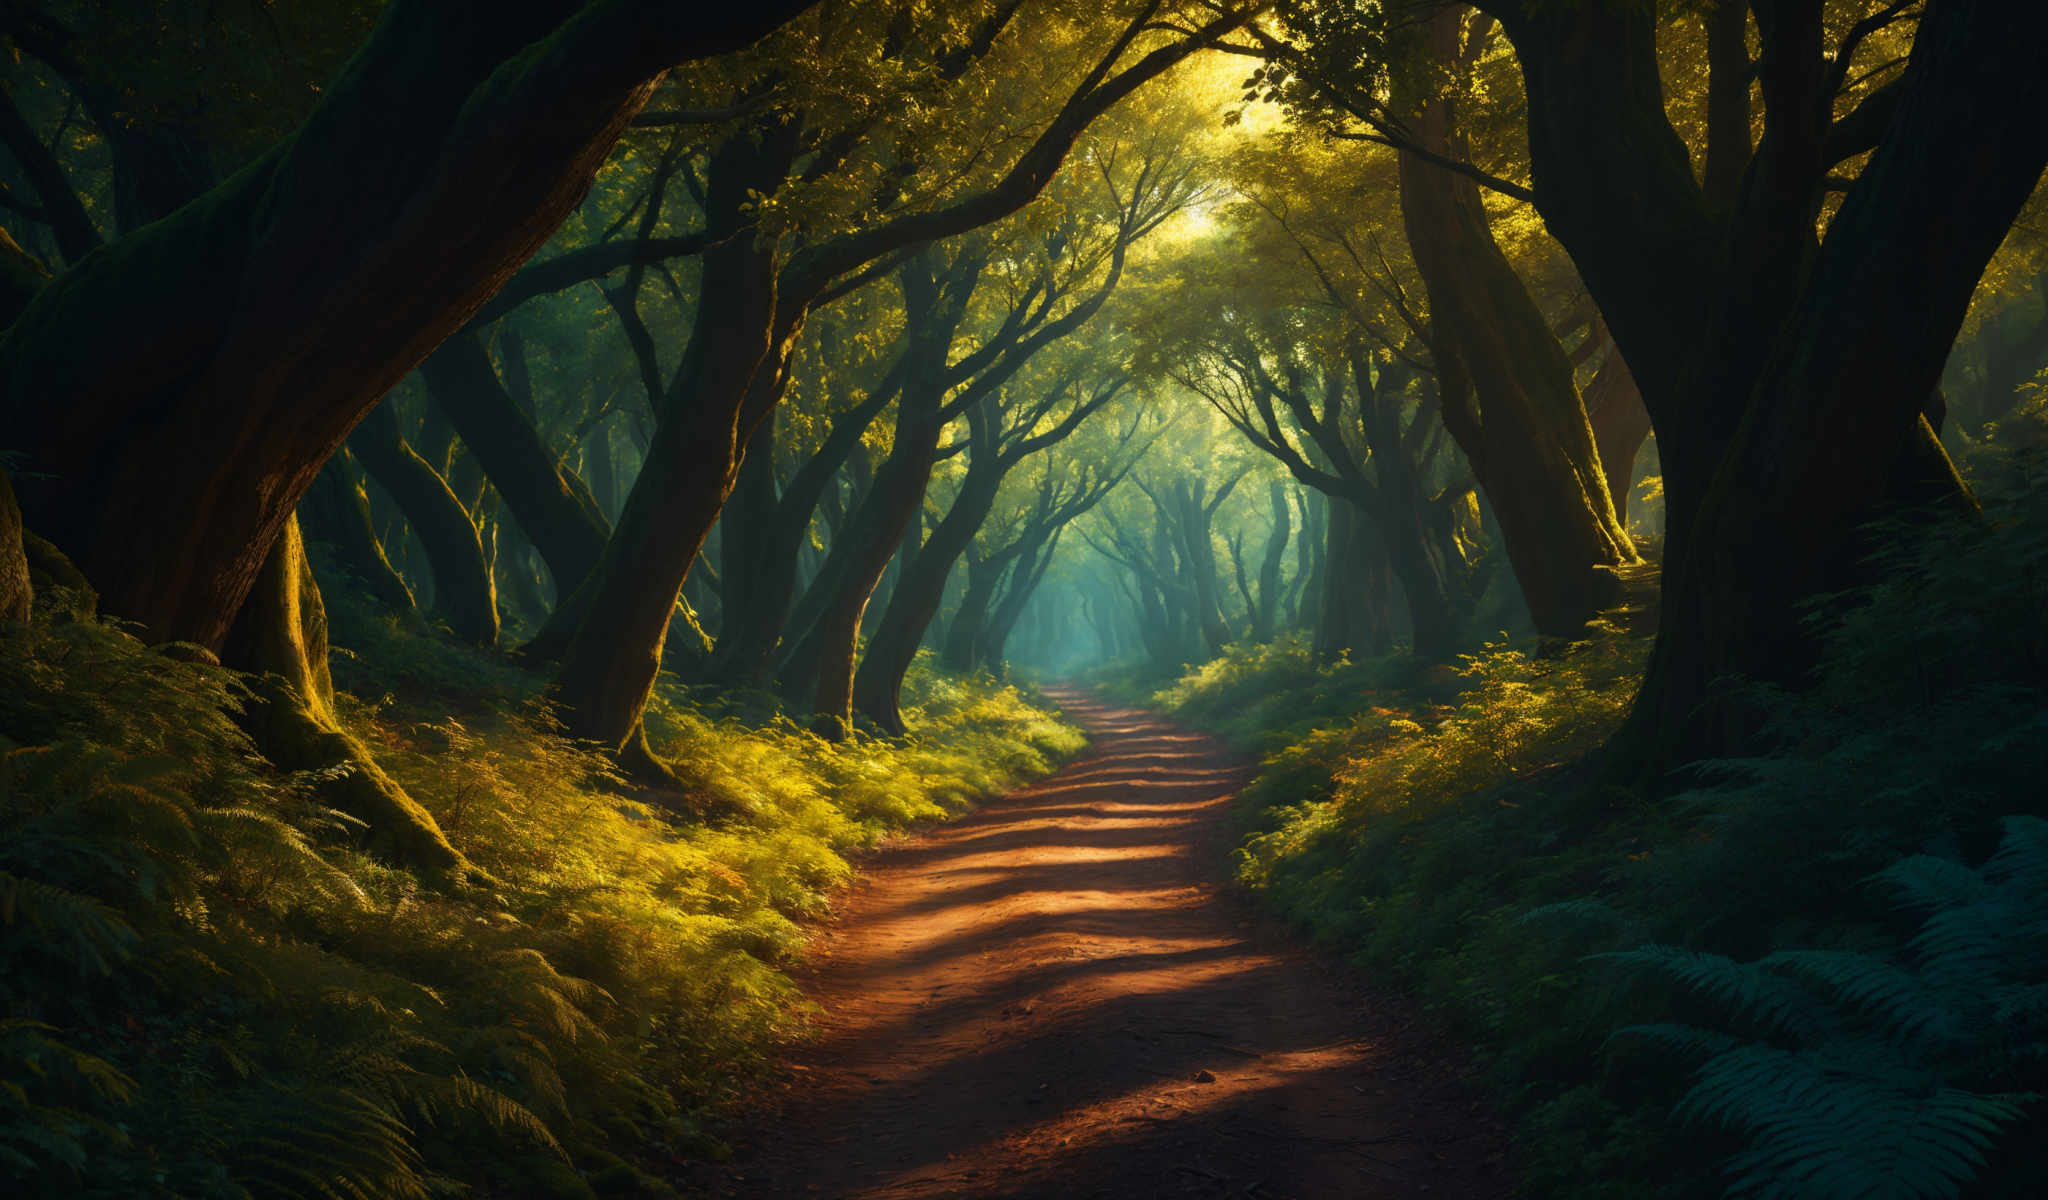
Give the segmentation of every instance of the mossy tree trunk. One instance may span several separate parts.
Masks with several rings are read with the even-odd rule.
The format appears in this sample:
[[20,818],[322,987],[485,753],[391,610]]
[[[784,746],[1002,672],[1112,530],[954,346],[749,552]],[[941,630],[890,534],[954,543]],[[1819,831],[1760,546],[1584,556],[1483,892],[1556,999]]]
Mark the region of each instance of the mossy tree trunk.
[[316,786],[322,802],[364,821],[367,846],[390,860],[436,874],[465,873],[469,868],[430,814],[377,767],[366,747],[340,727],[334,713],[325,610],[305,554],[298,522],[290,518],[266,559],[258,580],[224,644],[223,663],[257,676],[243,722],[258,750],[281,770],[326,772]]
[[392,566],[373,525],[368,501],[354,456],[344,447],[328,460],[298,508],[303,534],[309,542],[330,544],[337,556],[339,566],[360,581],[372,597],[393,612],[412,613],[417,604],[408,584]]
[[29,618],[34,598],[24,546],[22,518],[5,466],[0,466],[0,621],[26,622]]
[[[1619,598],[1613,568],[1636,560],[1636,552],[1616,513],[1570,359],[1495,239],[1475,180],[1405,153],[1398,160],[1403,226],[1429,299],[1431,336],[1439,359],[1454,355],[1467,388],[1443,388],[1443,419],[1498,514],[1502,539],[1538,632],[1554,636],[1577,636],[1596,613]],[[1463,5],[1443,5],[1429,18],[1420,35],[1422,59],[1433,71],[1396,72],[1404,105],[1412,110],[1416,141],[1434,153],[1464,158],[1450,96],[1443,93],[1441,72],[1462,61]]]
[[420,373],[434,401],[481,468],[523,532],[545,560],[559,597],[572,595],[595,566],[612,531],[584,481],[565,469],[543,440],[531,417],[499,376],[478,334],[467,330],[454,334],[422,364]]
[[401,432],[393,401],[388,399],[371,412],[349,442],[351,452],[400,507],[426,553],[434,578],[434,608],[458,638],[475,646],[496,646],[499,630],[494,577],[476,524],[441,474],[412,448]]
[[776,0],[729,11],[651,2],[577,3],[570,0],[393,0],[307,121],[283,143],[199,198],[83,257],[41,293],[0,342],[0,420],[35,457],[27,466],[44,478],[22,496],[26,512],[101,588],[109,611],[142,622],[153,636],[219,647],[292,511],[325,460],[370,407],[476,310],[581,200],[591,175],[670,65],[747,44],[805,6],[800,0]]

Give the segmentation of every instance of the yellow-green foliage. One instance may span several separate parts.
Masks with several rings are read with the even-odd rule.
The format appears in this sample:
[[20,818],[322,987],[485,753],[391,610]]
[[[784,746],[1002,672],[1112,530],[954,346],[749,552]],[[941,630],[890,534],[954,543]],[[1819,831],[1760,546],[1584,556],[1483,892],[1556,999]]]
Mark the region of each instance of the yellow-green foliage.
[[1412,696],[1371,693],[1359,698],[1368,705],[1340,725],[1314,730],[1269,755],[1247,798],[1265,809],[1266,830],[1249,837],[1239,852],[1239,881],[1258,888],[1272,884],[1275,869],[1324,837],[1382,843],[1408,836],[1414,823],[1443,811],[1468,794],[1508,779],[1562,764],[1594,748],[1617,727],[1627,710],[1647,647],[1641,642],[1607,634],[1539,658],[1501,642],[1462,659],[1456,674],[1464,689],[1450,704],[1432,704]]
[[[1079,736],[1010,688],[920,677],[917,738],[830,745],[783,721],[760,729],[664,700],[656,748],[733,817],[714,825],[675,825],[618,790],[603,759],[561,737],[504,666],[391,652],[424,632],[399,627],[351,669],[362,680],[389,661],[414,674],[371,704],[344,703],[349,721],[490,882],[449,894],[358,854],[348,818],[312,805],[303,780],[281,777],[253,754],[229,716],[238,689],[230,673],[157,655],[113,627],[77,622],[10,627],[0,646],[0,1169],[30,1195],[423,1196],[461,1190],[528,1195],[666,1194],[645,1166],[716,1149],[700,1121],[803,1016],[782,968],[804,938],[799,924],[851,870],[843,854],[910,820],[939,815],[1048,768]],[[453,677],[497,682],[484,704],[447,716]]]
[[[1632,1024],[1726,1030],[1730,1014],[1686,983],[1632,980],[1627,962],[1730,963],[1728,979],[1790,963],[1841,965],[1833,980],[1856,1005],[1878,993],[1854,989],[1922,956],[1911,930],[1862,883],[1904,859],[1935,879],[1974,880],[2016,815],[2044,816],[2040,783],[2048,764],[2048,489],[2038,488],[2040,456],[2015,445],[1981,519],[1944,521],[1917,514],[1874,533],[1885,582],[1817,603],[1812,620],[1824,646],[1814,686],[1796,695],[1752,685],[1740,689],[1769,725],[1755,755],[1696,765],[1655,798],[1601,785],[1593,750],[1620,721],[1645,648],[1610,634],[1546,657],[1496,646],[1466,662],[1455,697],[1434,688],[1355,687],[1338,713],[1337,673],[1282,662],[1263,677],[1235,662],[1189,677],[1168,698],[1207,721],[1269,687],[1256,709],[1282,733],[1245,739],[1271,747],[1243,800],[1240,881],[1314,933],[1400,975],[1479,1043],[1521,1119],[1524,1181],[1535,1194],[1607,1199],[1720,1195],[1724,1166],[1767,1162],[1793,1180],[1886,1178],[1900,1194],[1954,1195],[1976,1171],[1978,1149],[1990,1146],[1973,1195],[2035,1195],[2048,1159],[2042,1104],[2048,1086],[2040,1046],[2038,917],[1970,902],[1976,929],[2029,938],[2030,955],[1982,954],[1942,985],[1999,1010],[1967,1020],[1973,1039],[1928,1047],[1848,1006],[1838,1038],[1746,1049],[1722,1066],[1762,1060],[1823,1071],[1835,1083],[1820,1091],[1770,1072],[1691,1074],[1697,1059],[1610,1034]],[[1919,1113],[1934,1082],[1997,1101],[1995,1111],[1952,1096],[1984,1137],[1928,1138]],[[1672,1112],[1688,1091],[1716,1096],[1717,1127],[1681,1127]],[[1860,1121],[1854,1139],[1815,1137],[1810,1116],[1822,1111]],[[1944,911],[1926,929],[1963,930],[1962,917]],[[1627,954],[1647,942],[1676,949]]]

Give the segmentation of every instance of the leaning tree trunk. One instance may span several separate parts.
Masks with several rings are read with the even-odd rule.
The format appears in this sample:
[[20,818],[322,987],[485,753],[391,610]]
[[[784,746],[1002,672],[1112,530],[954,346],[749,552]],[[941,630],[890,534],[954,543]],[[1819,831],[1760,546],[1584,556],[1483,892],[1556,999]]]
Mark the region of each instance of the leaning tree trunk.
[[1051,564],[1057,545],[1060,530],[1054,529],[1048,535],[1033,542],[1018,559],[1012,574],[1010,587],[989,619],[983,642],[982,661],[999,675],[1005,671],[1007,642],[1020,617],[1031,601]]
[[0,421],[41,479],[22,499],[32,521],[77,560],[115,614],[143,623],[151,636],[219,647],[281,531],[320,467],[364,413],[480,305],[580,202],[596,169],[669,66],[746,44],[804,7],[800,0],[774,0],[729,12],[658,4],[394,0],[303,125],[277,147],[206,194],[79,261],[42,291],[0,342]]
[[427,555],[434,578],[435,608],[458,638],[475,646],[495,646],[499,631],[494,581],[477,528],[442,476],[410,447],[401,434],[394,407],[388,401],[374,409],[349,444],[353,454],[400,507]]
[[299,517],[306,540],[331,546],[341,568],[359,581],[373,598],[392,612],[413,613],[417,604],[408,584],[392,566],[374,529],[368,502],[352,455],[345,446],[328,461],[299,505]]
[[[983,460],[987,464],[980,473],[971,469],[954,503],[900,577],[851,683],[849,705],[894,736],[907,732],[900,710],[901,685],[943,600],[947,579],[994,505],[1005,470],[996,447],[989,446]],[[993,421],[983,427],[992,433]]]
[[1626,527],[1635,460],[1651,430],[1650,417],[1634,378],[1618,351],[1612,348],[1585,390],[1584,398],[1617,519]]
[[[867,497],[844,534],[849,554],[832,600],[806,634],[797,655],[811,670],[814,727],[827,737],[838,737],[849,727],[856,700],[855,654],[864,614],[882,576],[896,556],[910,525],[918,518],[936,455],[940,434],[938,386],[921,381],[905,389],[892,452],[877,473]],[[910,572],[907,567],[889,596],[891,612]],[[937,363],[943,363],[944,343],[939,344]],[[926,551],[921,549],[911,563],[921,561]]]
[[515,397],[501,381],[478,335],[464,330],[454,335],[423,363],[420,372],[435,403],[477,461],[521,529],[545,561],[559,598],[573,594],[598,560],[612,531],[587,486],[561,465]]
[[[1443,407],[1445,425],[1465,454],[1499,517],[1503,541],[1538,631],[1552,636],[1577,636],[1590,618],[1619,597],[1613,568],[1636,559],[1635,549],[1617,516],[1569,358],[1495,240],[1475,180],[1404,153],[1398,162],[1404,228],[1429,298],[1433,339],[1456,358],[1470,384],[1470,407],[1447,387]],[[1448,99],[1430,91],[1438,82],[1404,77],[1419,143],[1438,154],[1458,154]],[[1455,63],[1463,6],[1444,5],[1429,19],[1424,37],[1433,64]]]
[[751,198],[780,184],[794,153],[794,130],[777,128],[757,143],[743,133],[721,145],[710,170],[705,201],[707,228],[720,235],[701,257],[696,322],[681,365],[664,395],[643,464],[600,561],[579,589],[560,603],[547,633],[567,640],[553,692],[568,731],[623,753],[634,769],[660,783],[674,782],[647,749],[641,718],[660,669],[666,636],[686,579],[735,482],[746,440],[777,399],[800,322],[778,320],[777,245],[753,226]]
[[1020,545],[1015,551],[987,557],[977,557],[971,551],[968,555],[967,585],[947,629],[940,662],[948,669],[965,675],[980,666],[993,606],[1001,580],[1014,559],[1021,570],[1027,566],[1020,557],[1023,549]]
[[341,728],[333,713],[333,687],[327,664],[327,625],[324,607],[304,551],[297,520],[290,520],[266,559],[256,585],[224,644],[223,663],[257,675],[241,721],[261,754],[285,771],[317,772],[315,790],[322,802],[364,821],[368,847],[395,862],[437,873],[468,873],[472,868],[447,840],[431,815],[376,766],[366,747]]

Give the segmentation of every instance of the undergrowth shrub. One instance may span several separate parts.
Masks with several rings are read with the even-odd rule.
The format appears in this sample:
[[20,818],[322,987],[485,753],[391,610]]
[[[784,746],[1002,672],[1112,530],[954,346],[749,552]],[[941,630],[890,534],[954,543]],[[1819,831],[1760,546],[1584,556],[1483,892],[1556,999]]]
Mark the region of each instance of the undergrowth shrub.
[[[1480,1045],[1519,1121],[1525,1182],[1535,1194],[1594,1198],[1705,1197],[1745,1189],[1804,1195],[1799,1181],[1889,1179],[1897,1195],[1973,1194],[2031,1196],[2048,1168],[2048,1124],[2040,1104],[2039,1013],[1962,1008],[1978,1042],[1928,1050],[1844,991],[1857,971],[1919,980],[1930,962],[1916,925],[1862,884],[1882,872],[1932,870],[2010,890],[1990,861],[2010,820],[2048,813],[2048,499],[2039,465],[2014,436],[1981,520],[1910,519],[1872,539],[1887,547],[1882,584],[1819,602],[1812,617],[1825,638],[1817,687],[1795,695],[1749,685],[1746,699],[1769,719],[1765,748],[1749,758],[1701,764],[1655,801],[1603,784],[1588,757],[1620,723],[1647,648],[1611,632],[1540,656],[1497,645],[1463,664],[1461,694],[1351,683],[1280,651],[1205,668],[1160,695],[1161,703],[1264,749],[1260,774],[1243,794],[1239,881],[1317,935],[1401,976]],[[1714,963],[1732,977],[1778,979],[1844,1033],[1803,1038],[1759,1028],[1675,978],[1646,982],[1637,968],[1648,962]],[[2033,996],[2043,980],[2038,948],[2000,960],[1964,957],[1946,967],[1951,998]],[[1613,1031],[1647,1025],[1717,1031],[1690,1044],[1703,1053],[1743,1052],[1723,1073],[1694,1077],[1699,1060]],[[1279,737],[1233,729],[1224,714],[1244,703]],[[1799,1104],[1823,1107],[1841,1123],[1823,1128]],[[1884,1147],[1852,1167],[1845,1146]],[[1868,1111],[1852,1120],[1849,1097],[1866,1096]],[[1832,1057],[1853,1040],[1862,1059]],[[1822,963],[1850,974],[1816,977]]]
[[113,625],[75,621],[0,628],[0,1170],[16,1194],[93,1197],[192,1196],[667,1195],[663,1166],[718,1151],[705,1119],[805,1017],[782,967],[804,939],[799,924],[851,870],[844,854],[911,820],[943,814],[1045,769],[1077,747],[1079,735],[1012,689],[917,676],[918,736],[830,745],[785,721],[755,725],[706,713],[671,686],[653,719],[658,751],[736,816],[715,824],[679,823],[627,797],[601,757],[559,735],[529,680],[501,658],[446,647],[421,625],[363,614],[336,588],[337,634],[361,639],[336,672],[365,698],[342,698],[342,715],[488,881],[445,892],[358,853],[353,819],[312,804],[309,779],[281,775],[257,757],[232,720],[241,690],[232,673],[155,653]]
[[1848,950],[1780,950],[1748,964],[1715,954],[1656,944],[1608,956],[1612,962],[1676,982],[1720,1016],[1715,1027],[1670,1023],[1626,1027],[1615,1038],[1646,1040],[1703,1063],[1676,1111],[1682,1121],[1716,1124],[1742,1134],[1747,1147],[1726,1162],[1731,1192],[1774,1200],[1917,1200],[1958,1196],[1984,1165],[1986,1151],[2048,1084],[2048,820],[2008,817],[2003,846],[1980,870],[1927,854],[1901,859],[1872,880],[1925,919],[1903,953]]

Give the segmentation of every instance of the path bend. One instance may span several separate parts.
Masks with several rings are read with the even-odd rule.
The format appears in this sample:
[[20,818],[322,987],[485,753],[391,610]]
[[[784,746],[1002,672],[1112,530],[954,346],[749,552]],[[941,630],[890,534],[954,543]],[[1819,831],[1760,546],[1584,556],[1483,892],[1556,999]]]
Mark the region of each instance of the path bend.
[[1093,738],[1090,750],[1057,775],[869,855],[835,922],[822,931],[799,981],[822,1008],[820,1037],[800,1049],[756,1111],[732,1161],[699,1182],[713,1195],[901,1200],[930,1197],[1507,1197],[1503,1132],[1436,1043],[1410,1021],[1401,1001],[1341,977],[1221,887],[1227,808],[1250,769],[1211,738],[1071,689],[1047,690]]

